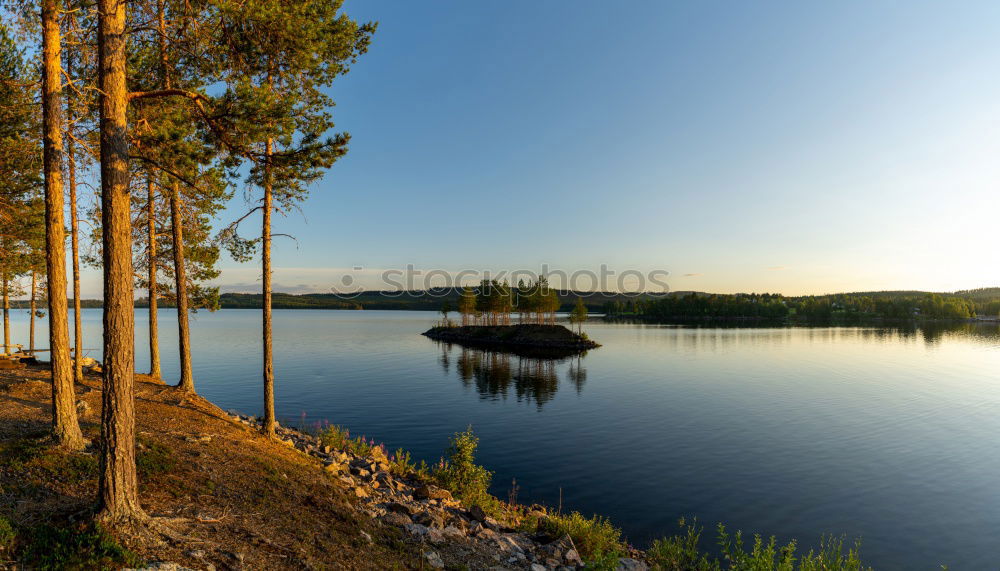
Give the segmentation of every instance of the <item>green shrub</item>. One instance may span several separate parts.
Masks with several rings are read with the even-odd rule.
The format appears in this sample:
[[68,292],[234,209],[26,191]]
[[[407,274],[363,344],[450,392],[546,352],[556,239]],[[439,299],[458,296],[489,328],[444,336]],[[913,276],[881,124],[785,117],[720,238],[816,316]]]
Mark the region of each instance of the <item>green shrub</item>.
[[684,531],[680,534],[654,541],[647,553],[649,559],[656,569],[663,571],[710,571],[719,569],[718,563],[710,562],[707,555],[699,551],[699,544],[703,528],[697,527],[697,521],[690,525],[686,525],[684,518],[680,518],[679,525]]
[[430,469],[426,462],[422,459],[419,464],[412,461],[411,453],[402,449],[397,449],[395,453],[389,458],[390,471],[394,474],[400,476],[408,476],[415,477],[420,480],[425,481],[431,479]]
[[625,549],[621,530],[613,526],[607,518],[596,515],[589,519],[577,512],[573,512],[567,515],[551,514],[545,518],[539,520],[539,530],[543,531],[552,536],[560,536],[567,534],[572,538],[582,557],[589,561],[623,556]]
[[475,453],[479,440],[474,434],[470,425],[465,431],[455,433],[451,440],[446,456],[434,470],[433,477],[438,485],[451,491],[454,496],[469,506],[477,505],[495,517],[502,511],[501,502],[488,492],[494,474],[482,466],[475,464]]
[[325,427],[318,432],[317,436],[324,445],[337,449],[347,451],[359,456],[368,456],[373,452],[375,448],[380,448],[384,455],[384,445],[378,444],[372,439],[368,439],[364,436],[352,438],[348,429],[337,425],[330,425]]
[[176,461],[171,450],[165,446],[154,442],[143,439],[140,441],[143,447],[138,453],[136,459],[136,464],[139,476],[145,478],[169,472],[176,466]]
[[16,533],[13,526],[7,518],[0,516],[0,550],[10,547],[16,537]]
[[77,528],[60,528],[43,525],[32,529],[28,535],[30,539],[19,555],[21,562],[31,569],[48,570],[77,569],[100,569],[119,568],[123,566],[138,567],[141,562],[138,556],[120,545],[98,526],[92,526]]

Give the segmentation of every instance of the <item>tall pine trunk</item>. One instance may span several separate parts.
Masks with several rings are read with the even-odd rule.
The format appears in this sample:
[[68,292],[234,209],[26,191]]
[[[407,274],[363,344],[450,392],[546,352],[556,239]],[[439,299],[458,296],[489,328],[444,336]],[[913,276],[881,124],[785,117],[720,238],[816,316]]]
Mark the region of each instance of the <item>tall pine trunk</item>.
[[195,390],[192,372],[188,315],[188,299],[184,252],[183,233],[183,221],[180,200],[179,184],[175,179],[170,197],[170,203],[174,264],[176,302],[178,326],[181,378],[178,387],[183,390],[193,392]]
[[273,140],[268,138],[266,144],[262,236],[262,279],[263,309],[263,371],[264,393],[264,417],[262,427],[262,431],[265,436],[273,437],[275,433],[274,388],[273,356],[272,352],[271,269],[271,221],[272,205],[271,156],[273,152]]
[[9,313],[10,309],[9,298],[9,280],[5,271],[2,276],[2,294],[3,316],[3,337],[4,355],[10,355],[10,330]]
[[135,457],[134,322],[131,245],[127,124],[128,95],[126,85],[126,3],[122,0],[98,0],[98,42],[99,64],[102,215],[104,290],[104,374],[102,404],[102,439],[98,497],[98,520],[114,528],[126,528],[146,519],[139,502]]
[[[73,352],[74,378],[77,382],[82,382],[83,378],[82,361],[82,323],[80,291],[79,235],[77,200],[76,162],[74,135],[74,128],[76,117],[73,92],[71,89],[67,97],[67,135],[66,148],[68,167],[68,185],[70,205],[69,209],[71,226],[71,245],[73,292],[74,324],[74,348]],[[74,77],[75,68],[73,55],[71,50],[66,63],[67,73],[70,78]],[[75,12],[68,17],[76,19]]]
[[42,92],[44,140],[43,151],[47,286],[49,318],[49,347],[51,363],[53,411],[53,435],[58,445],[72,449],[81,449],[86,445],[77,420],[72,368],[69,346],[66,269],[62,174],[61,50],[57,0],[42,0],[42,26],[43,42],[42,55],[43,85]]
[[70,204],[72,266],[74,321],[74,379],[78,382],[82,382],[83,378],[82,363],[82,324],[80,291],[79,226],[77,208],[75,151],[72,137],[73,133],[73,128],[71,123],[68,129],[70,137],[67,143],[69,196]]
[[35,317],[37,310],[36,298],[37,292],[37,272],[32,269],[31,278],[30,295],[29,310],[30,314],[29,321],[29,353],[34,355],[35,349]]
[[162,377],[159,351],[158,334],[158,308],[157,265],[157,239],[155,225],[155,188],[151,176],[147,181],[147,221],[148,243],[148,290],[149,306],[148,310],[149,324],[150,376],[157,379]]

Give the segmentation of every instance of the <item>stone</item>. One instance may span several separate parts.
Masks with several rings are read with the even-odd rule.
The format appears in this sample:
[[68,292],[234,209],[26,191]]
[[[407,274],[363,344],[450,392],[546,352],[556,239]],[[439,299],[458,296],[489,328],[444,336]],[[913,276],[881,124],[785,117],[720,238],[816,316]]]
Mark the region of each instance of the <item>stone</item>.
[[389,512],[378,518],[385,524],[399,527],[403,527],[413,523],[410,517],[407,515],[395,512]]
[[481,522],[485,522],[488,516],[480,506],[476,505],[469,510],[469,514],[473,520]]
[[424,552],[424,558],[431,567],[435,569],[443,569],[445,565],[442,559],[436,552],[432,551]]
[[78,400],[76,404],[77,413],[81,417],[85,417],[89,414],[91,410],[90,405],[86,401],[82,400]]
[[414,489],[413,494],[415,499],[424,499],[439,500],[446,499],[451,500],[452,496],[449,491],[429,485],[423,485]]
[[446,526],[442,531],[442,535],[447,538],[453,540],[465,538],[465,532],[459,528],[454,526]]
[[414,521],[433,529],[442,529],[445,527],[444,522],[444,517],[439,513],[428,511],[424,511],[414,516]]
[[582,565],[583,561],[575,547],[566,551],[563,557],[564,561],[571,564],[576,565]]
[[195,549],[187,552],[186,555],[191,558],[200,559],[206,557],[207,553],[203,550],[199,549]]
[[341,463],[332,462],[324,466],[324,470],[330,473],[337,474],[343,471],[344,467]]
[[362,487],[357,485],[354,489],[354,493],[356,497],[361,498],[365,498],[369,497],[369,493]]
[[615,571],[648,571],[649,567],[646,563],[632,558],[620,558]]
[[397,502],[388,502],[385,507],[388,511],[398,513],[405,515],[409,517],[413,516],[417,512],[413,508],[407,505]]
[[350,467],[350,473],[355,476],[362,478],[366,478],[366,477],[370,476],[371,472],[367,469],[355,466]]
[[423,525],[413,523],[415,524],[409,524],[404,526],[404,528],[407,532],[416,537],[424,537],[429,532],[429,528]]
[[360,531],[360,534],[365,541],[369,544],[370,544],[374,543],[373,539],[370,534],[364,531]]
[[547,568],[543,565],[536,563],[532,563],[530,567],[530,571],[547,571]]

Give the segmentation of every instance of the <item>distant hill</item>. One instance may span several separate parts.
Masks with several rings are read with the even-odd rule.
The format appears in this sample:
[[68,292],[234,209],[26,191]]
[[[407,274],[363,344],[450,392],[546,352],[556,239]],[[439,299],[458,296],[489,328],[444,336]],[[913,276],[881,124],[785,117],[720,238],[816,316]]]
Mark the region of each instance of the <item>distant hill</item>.
[[[392,291],[365,291],[352,296],[346,296],[335,294],[292,294],[276,293],[272,295],[272,308],[277,309],[358,309],[381,310],[425,310],[438,311],[446,300],[453,309],[457,307],[459,298],[459,290],[454,288],[434,288],[427,290]],[[598,311],[608,302],[629,299],[653,299],[664,294],[651,294],[629,295],[612,292],[579,292],[568,290],[557,290],[562,305],[559,311],[568,311],[575,304],[577,297],[581,297],[590,310]],[[239,294],[227,293],[220,296],[220,303],[223,308],[260,308],[262,304],[262,294]]]

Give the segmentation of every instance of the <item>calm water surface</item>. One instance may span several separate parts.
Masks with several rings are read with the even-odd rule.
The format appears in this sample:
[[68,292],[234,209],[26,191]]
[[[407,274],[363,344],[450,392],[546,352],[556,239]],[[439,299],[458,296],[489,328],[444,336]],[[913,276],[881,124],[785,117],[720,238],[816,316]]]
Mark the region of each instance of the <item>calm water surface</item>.
[[[516,477],[521,502],[557,503],[561,492],[565,509],[609,515],[637,546],[675,529],[679,516],[696,517],[710,527],[721,520],[734,529],[772,534],[811,546],[828,533],[862,538],[864,559],[881,569],[997,568],[1000,522],[1000,451],[1000,336],[996,327],[963,326],[934,331],[875,328],[692,328],[589,323],[585,331],[605,346],[580,358],[546,363],[443,346],[418,335],[438,317],[428,312],[274,311],[278,414],[293,424],[331,421],[432,462],[440,456],[450,434],[471,424],[481,438],[480,461],[496,472],[494,491],[503,498]],[[260,412],[259,311],[224,310],[214,314],[198,313],[193,322],[194,369],[199,392],[224,408]],[[176,377],[175,324],[171,310],[161,311],[163,369],[168,380]],[[137,367],[148,369],[144,309],[137,311]],[[84,310],[87,347],[99,347],[100,310]],[[15,335],[23,339],[27,312],[15,311]]]

